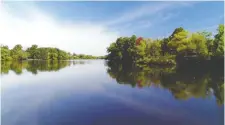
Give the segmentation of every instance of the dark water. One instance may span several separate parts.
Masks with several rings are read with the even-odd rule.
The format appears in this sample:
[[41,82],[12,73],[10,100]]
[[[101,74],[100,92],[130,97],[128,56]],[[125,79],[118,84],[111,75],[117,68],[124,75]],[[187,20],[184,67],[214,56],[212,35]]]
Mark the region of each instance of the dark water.
[[1,124],[4,125],[223,125],[224,101],[224,81],[223,71],[217,71],[205,70],[199,71],[189,68],[189,71],[184,71],[168,68],[153,68],[146,71],[138,71],[119,65],[108,65],[102,60],[79,60],[75,61],[50,62],[40,61],[26,61],[21,63],[17,62],[1,62]]

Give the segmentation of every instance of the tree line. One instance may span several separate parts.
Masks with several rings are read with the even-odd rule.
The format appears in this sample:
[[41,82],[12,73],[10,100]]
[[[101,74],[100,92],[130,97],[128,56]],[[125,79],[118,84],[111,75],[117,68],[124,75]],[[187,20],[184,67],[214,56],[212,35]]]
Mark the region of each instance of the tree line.
[[33,45],[25,50],[23,50],[23,48],[20,44],[16,44],[12,49],[9,49],[8,46],[2,45],[1,46],[1,60],[9,61],[10,60],[23,60],[30,59],[47,60],[62,60],[79,59],[102,59],[105,57],[103,56],[98,56],[100,57],[90,55],[80,54],[76,54],[74,53],[72,54],[63,50],[57,48],[47,47],[38,47],[37,45]]
[[213,36],[211,32],[204,31],[191,33],[181,27],[175,29],[169,37],[161,39],[156,39],[137,37],[134,35],[130,37],[121,37],[111,44],[107,49],[108,54],[106,58],[111,61],[122,62],[131,62],[138,65],[161,64],[167,64],[171,65],[176,64],[176,57],[183,57],[187,58],[190,57],[200,59],[207,59],[210,57],[224,57],[224,25],[220,24],[217,29],[217,33]]

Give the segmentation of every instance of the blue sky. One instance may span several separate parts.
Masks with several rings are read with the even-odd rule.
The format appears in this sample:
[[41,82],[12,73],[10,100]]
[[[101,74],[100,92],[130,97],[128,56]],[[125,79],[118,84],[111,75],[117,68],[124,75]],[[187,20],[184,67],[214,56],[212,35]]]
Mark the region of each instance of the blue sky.
[[[192,32],[206,30],[215,33],[218,25],[224,22],[224,2],[159,2],[145,1],[147,2],[11,2],[3,3],[4,13],[2,18],[6,18],[4,16],[10,17],[6,22],[10,21],[11,29],[7,33],[17,30],[19,31],[24,30],[24,35],[27,32],[34,32],[29,36],[32,36],[26,44],[22,42],[28,40],[27,38],[20,39],[23,45],[28,46],[32,43],[33,44],[32,40],[44,37],[37,42],[38,44],[40,40],[40,46],[53,46],[61,48],[71,52],[98,55],[104,55],[106,51],[106,47],[118,37],[123,36],[130,36],[134,34],[138,36],[153,38],[161,38],[170,35],[176,27],[182,27]],[[26,24],[27,30],[16,28],[18,29],[13,29],[12,24],[15,25],[21,20],[25,26]],[[47,41],[43,39],[48,36],[57,38],[52,38]],[[43,31],[47,33],[42,33],[40,27],[43,27]],[[39,27],[31,27],[34,25],[39,25]],[[19,21],[11,21],[15,19]],[[53,33],[55,31],[59,31],[57,33]],[[20,41],[16,40],[19,44]],[[9,45],[15,44],[15,42]],[[23,35],[21,32],[20,36]],[[68,35],[68,37],[64,36]]]

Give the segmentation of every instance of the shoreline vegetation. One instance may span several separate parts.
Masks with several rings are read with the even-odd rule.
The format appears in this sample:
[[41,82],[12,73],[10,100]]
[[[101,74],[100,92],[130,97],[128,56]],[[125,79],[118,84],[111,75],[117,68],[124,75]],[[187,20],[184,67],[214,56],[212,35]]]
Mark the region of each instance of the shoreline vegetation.
[[1,45],[1,59],[2,61],[23,60],[64,60],[81,59],[104,59],[104,56],[96,56],[81,54],[76,54],[74,53],[72,54],[63,50],[57,49],[59,48],[47,47],[38,47],[37,45],[33,45],[25,50],[23,50],[23,48],[20,44],[16,44],[12,49],[7,48],[9,47],[5,45]]
[[33,45],[25,50],[23,48],[20,44],[15,45],[11,50],[5,45],[1,45],[1,61],[24,60],[62,60],[85,59],[105,59],[112,62],[120,64],[133,65],[137,67],[141,67],[162,66],[184,66],[187,64],[197,64],[201,65],[216,64],[223,65],[224,59],[224,25],[220,24],[217,29],[217,33],[213,36],[211,32],[204,31],[191,33],[181,27],[175,29],[169,37],[160,39],[153,39],[149,38],[137,37],[134,35],[130,37],[121,37],[116,40],[116,42],[111,43],[107,49],[108,55],[104,56],[96,56],[81,54],[70,53],[60,49],[51,47],[38,47],[37,45]]
[[106,56],[106,60],[120,64],[126,64],[126,65],[130,64],[134,65],[138,67],[161,66],[184,66],[187,64],[205,64],[207,65],[212,63],[217,64],[223,65],[224,55],[224,25],[220,24],[217,29],[217,33],[213,36],[211,32],[204,31],[191,33],[181,27],[175,29],[169,37],[161,39],[154,39],[138,37],[134,35],[130,37],[120,37],[107,48],[108,55]]

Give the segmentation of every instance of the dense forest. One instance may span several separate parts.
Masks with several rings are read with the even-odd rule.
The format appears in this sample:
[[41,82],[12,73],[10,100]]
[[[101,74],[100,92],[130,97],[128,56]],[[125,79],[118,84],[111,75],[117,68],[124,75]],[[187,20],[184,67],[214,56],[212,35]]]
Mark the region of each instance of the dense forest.
[[223,59],[224,55],[224,25],[220,24],[217,29],[217,33],[213,36],[211,32],[201,31],[203,32],[197,32],[191,33],[181,27],[175,29],[171,35],[167,38],[159,39],[154,39],[138,37],[134,35],[130,37],[121,37],[111,44],[107,49],[108,54],[106,58],[110,61],[115,61],[118,63],[132,63],[138,66],[149,65],[153,64],[154,65],[175,65],[178,59],[184,58],[202,60],[209,60],[217,58]]
[[23,50],[23,47],[19,44],[17,45],[16,45],[11,49],[8,48],[8,46],[1,45],[1,60],[7,60],[5,61],[14,60],[23,60],[30,59],[47,60],[62,60],[79,59],[100,59],[104,58],[103,56],[99,57],[94,56],[90,55],[80,54],[76,54],[74,53],[72,54],[63,50],[57,49],[59,48],[43,47],[38,47],[37,45],[33,45],[25,50]]

